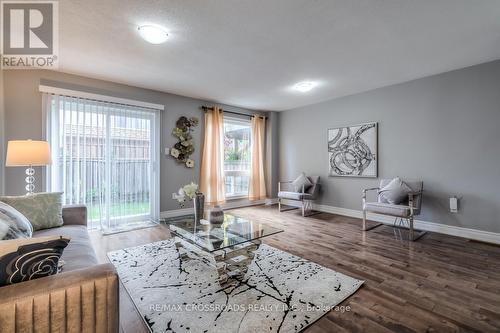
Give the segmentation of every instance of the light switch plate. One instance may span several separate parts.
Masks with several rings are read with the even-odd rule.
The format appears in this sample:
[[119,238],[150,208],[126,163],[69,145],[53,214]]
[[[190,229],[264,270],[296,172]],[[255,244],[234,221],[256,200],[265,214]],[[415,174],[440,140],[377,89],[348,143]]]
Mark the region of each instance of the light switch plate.
[[455,213],[459,212],[458,211],[458,198],[456,197],[450,197],[450,212]]
[[166,156],[170,155],[170,148],[165,148],[165,152],[164,150],[165,155],[168,155]]

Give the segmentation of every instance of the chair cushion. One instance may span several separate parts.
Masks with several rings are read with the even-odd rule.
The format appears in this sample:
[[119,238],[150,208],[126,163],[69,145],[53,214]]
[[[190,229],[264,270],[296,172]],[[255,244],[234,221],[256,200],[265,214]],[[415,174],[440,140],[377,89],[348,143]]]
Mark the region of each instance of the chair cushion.
[[402,217],[410,217],[410,207],[403,205],[395,205],[386,203],[374,202],[369,202],[364,205],[363,209],[370,212],[377,213],[387,215]]
[[408,195],[413,190],[409,186],[398,177],[396,177],[386,185],[379,190],[379,196],[382,203],[386,202],[395,205],[399,204],[407,199]]
[[312,200],[313,198],[311,194],[306,193],[302,194],[303,193],[293,192],[281,191],[278,193],[278,197],[283,199],[298,200]]
[[33,237],[40,237],[56,235],[70,238],[71,240],[63,253],[61,258],[64,262],[62,269],[63,272],[84,268],[98,264],[97,258],[91,243],[89,235],[86,226],[78,225],[64,225],[63,227],[41,230],[34,233]]
[[292,183],[293,186],[295,190],[295,192],[302,192],[302,188],[304,187],[304,192],[308,190],[313,184],[305,174],[306,173],[301,173]]

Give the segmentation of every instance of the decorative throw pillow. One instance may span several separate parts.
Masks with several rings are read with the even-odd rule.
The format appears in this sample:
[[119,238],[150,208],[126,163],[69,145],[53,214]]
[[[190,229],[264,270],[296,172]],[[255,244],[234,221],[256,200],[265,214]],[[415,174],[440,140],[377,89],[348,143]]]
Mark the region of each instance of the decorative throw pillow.
[[5,240],[21,238],[29,238],[32,236],[33,230],[32,226],[26,217],[18,211],[5,203],[0,202],[0,240]]
[[0,242],[0,286],[22,282],[56,274],[58,271],[58,263],[64,249],[68,244],[70,240],[59,236],[52,236],[48,237],[11,240]]
[[397,177],[392,180],[386,186],[379,190],[379,194],[381,198],[391,204],[399,204],[403,202],[407,197],[408,199],[408,194],[412,192],[412,189],[398,177]]
[[63,225],[62,212],[62,192],[55,192],[53,193],[36,193],[31,195],[19,196],[6,196],[0,197],[0,201],[1,201],[13,207],[25,216],[32,225],[35,231],[45,229],[62,226]]
[[305,173],[301,173],[292,183],[293,186],[295,190],[295,192],[302,192],[302,188],[304,185],[304,191],[306,191],[313,185],[311,181],[306,177]]

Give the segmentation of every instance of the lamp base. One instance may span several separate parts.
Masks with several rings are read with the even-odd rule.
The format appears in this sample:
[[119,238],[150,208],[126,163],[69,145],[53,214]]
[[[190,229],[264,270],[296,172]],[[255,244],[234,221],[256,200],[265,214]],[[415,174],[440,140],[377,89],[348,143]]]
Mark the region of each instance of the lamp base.
[[29,166],[26,170],[25,172],[27,176],[25,177],[26,184],[25,188],[27,192],[26,195],[31,195],[34,193],[35,185],[34,186],[35,179],[34,174],[35,176],[35,171],[33,167],[31,166]]

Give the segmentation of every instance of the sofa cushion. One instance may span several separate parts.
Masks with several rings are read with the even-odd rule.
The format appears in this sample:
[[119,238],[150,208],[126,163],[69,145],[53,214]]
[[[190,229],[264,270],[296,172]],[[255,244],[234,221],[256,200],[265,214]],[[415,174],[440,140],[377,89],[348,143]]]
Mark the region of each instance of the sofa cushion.
[[13,207],[25,216],[29,220],[32,225],[34,230],[40,230],[48,228],[58,227],[63,225],[62,212],[62,192],[56,192],[54,193],[36,193],[31,195],[19,196],[6,196],[0,197],[0,201],[4,202]]
[[292,183],[293,186],[295,190],[295,192],[302,192],[303,187],[304,188],[304,192],[312,186],[313,184],[305,174],[306,173],[301,173]]
[[32,226],[26,217],[14,208],[4,202],[0,202],[0,240],[4,240],[20,238],[29,238],[32,236],[33,230]]
[[97,258],[91,243],[89,235],[86,227],[81,225],[64,225],[64,226],[57,228],[41,230],[34,233],[33,237],[39,237],[56,235],[71,238],[71,241],[65,250],[61,258],[64,262],[64,265],[61,270],[64,272],[87,267],[98,264]]
[[410,210],[408,206],[402,205],[395,205],[387,203],[373,202],[369,202],[364,204],[364,210],[371,212],[376,213],[387,215],[402,217],[410,217]]
[[278,198],[296,200],[311,200],[313,199],[311,194],[306,193],[302,194],[303,193],[294,192],[280,191],[278,194]]
[[58,271],[59,260],[65,248],[70,240],[59,236],[49,237],[7,240],[0,243],[0,286],[32,280],[56,274]]

